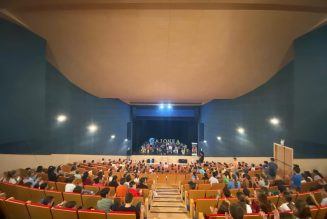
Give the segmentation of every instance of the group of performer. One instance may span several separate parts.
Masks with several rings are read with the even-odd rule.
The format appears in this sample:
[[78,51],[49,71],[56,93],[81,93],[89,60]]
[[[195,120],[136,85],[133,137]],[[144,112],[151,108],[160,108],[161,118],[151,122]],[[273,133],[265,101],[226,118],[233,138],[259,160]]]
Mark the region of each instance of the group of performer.
[[172,143],[161,143],[157,142],[150,144],[149,142],[145,142],[141,147],[140,152],[142,154],[152,154],[161,155],[190,155],[191,153],[191,151],[186,144],[181,143],[177,145],[178,144]]

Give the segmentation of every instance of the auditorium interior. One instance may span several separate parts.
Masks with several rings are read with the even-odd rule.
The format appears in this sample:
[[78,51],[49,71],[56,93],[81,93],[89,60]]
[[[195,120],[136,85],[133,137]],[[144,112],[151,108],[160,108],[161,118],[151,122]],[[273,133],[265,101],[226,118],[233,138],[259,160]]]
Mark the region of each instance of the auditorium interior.
[[280,219],[284,218],[327,219],[327,0],[28,0],[2,0],[0,4],[0,219],[224,219]]

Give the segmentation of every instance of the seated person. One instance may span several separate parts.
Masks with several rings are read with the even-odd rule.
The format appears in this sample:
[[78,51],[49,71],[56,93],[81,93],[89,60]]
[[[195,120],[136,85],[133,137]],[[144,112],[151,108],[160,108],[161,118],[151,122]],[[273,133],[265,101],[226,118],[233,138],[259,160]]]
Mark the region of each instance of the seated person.
[[230,180],[227,185],[229,189],[239,189],[240,187],[240,183],[237,179],[236,175],[234,174]]
[[127,193],[128,189],[125,184],[125,178],[121,178],[120,180],[120,184],[116,189],[116,197],[125,197],[126,193]]
[[46,196],[45,198],[41,199],[39,203],[45,205],[49,206],[53,206],[54,202],[54,197],[52,196]]
[[73,192],[74,188],[75,190],[76,185],[74,183],[73,185],[74,177],[72,176],[66,179],[67,184],[65,186],[65,192]]
[[132,193],[127,193],[125,197],[125,204],[120,207],[119,210],[120,211],[135,212],[136,214],[136,219],[140,219],[140,211],[141,203],[138,203],[137,207],[132,205],[133,197]]
[[136,183],[133,181],[132,181],[129,183],[130,187],[128,191],[128,192],[133,194],[133,197],[141,196],[140,192],[136,189]]
[[324,184],[322,191],[321,189],[322,198],[323,198],[320,204],[322,206],[326,206],[327,204],[327,183],[325,186]]
[[115,198],[114,201],[114,203],[112,204],[110,209],[113,211],[119,211],[119,210],[121,206],[121,199],[119,198]]
[[138,183],[137,188],[144,189],[148,189],[148,186],[146,184],[146,179],[147,178],[143,177],[139,180],[139,185]]
[[293,209],[295,204],[294,203],[292,200],[292,196],[291,193],[287,192],[284,192],[283,195],[286,202],[282,204],[279,208],[279,209],[281,212],[288,211],[292,210]]
[[96,209],[98,210],[102,210],[106,211],[106,213],[110,211],[112,204],[113,204],[111,199],[108,198],[109,190],[109,188],[103,188],[100,192],[101,200],[98,200],[97,202]]

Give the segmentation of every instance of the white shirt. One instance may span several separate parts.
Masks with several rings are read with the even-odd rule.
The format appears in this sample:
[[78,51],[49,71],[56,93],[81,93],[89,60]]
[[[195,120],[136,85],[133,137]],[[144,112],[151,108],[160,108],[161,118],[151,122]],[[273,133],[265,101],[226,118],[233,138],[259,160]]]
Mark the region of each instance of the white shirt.
[[218,179],[212,176],[211,176],[209,180],[210,184],[212,185],[214,183],[219,183]]
[[251,214],[252,213],[252,209],[250,205],[248,204],[246,204],[246,212],[247,214]]
[[[283,212],[286,211],[290,211],[291,210],[288,206],[289,203],[285,202],[287,203],[283,203],[279,208],[279,210]],[[294,204],[293,201],[291,204],[295,205]]]
[[327,205],[327,197],[323,199],[322,198],[321,205],[322,206],[323,206]]
[[67,183],[65,186],[65,192],[73,192],[73,191],[75,188],[77,186],[71,183]]

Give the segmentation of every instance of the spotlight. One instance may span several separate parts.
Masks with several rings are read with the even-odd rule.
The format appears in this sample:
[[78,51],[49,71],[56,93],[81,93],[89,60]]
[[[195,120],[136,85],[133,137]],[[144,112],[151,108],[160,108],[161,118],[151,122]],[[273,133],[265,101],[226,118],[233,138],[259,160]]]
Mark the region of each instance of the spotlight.
[[243,129],[245,128],[239,127],[237,130],[239,134],[244,134],[245,130]]
[[67,119],[67,117],[65,115],[61,114],[59,115],[58,115],[56,119],[57,119],[57,121],[61,123],[66,121]]
[[172,109],[172,105],[171,104],[167,104],[167,108],[170,109]]
[[111,139],[115,139],[116,136],[113,134],[112,136],[111,134]]
[[202,142],[207,143],[207,141],[205,140]]
[[164,104],[160,104],[159,107],[159,109],[164,109]]
[[91,124],[87,127],[90,133],[94,133],[98,130],[98,126],[94,124]]
[[279,119],[274,117],[275,118],[271,118],[270,121],[270,123],[273,125],[279,125],[280,121]]
[[123,140],[126,142],[129,140],[126,138]]
[[221,136],[217,136],[217,140],[221,141],[222,140]]

